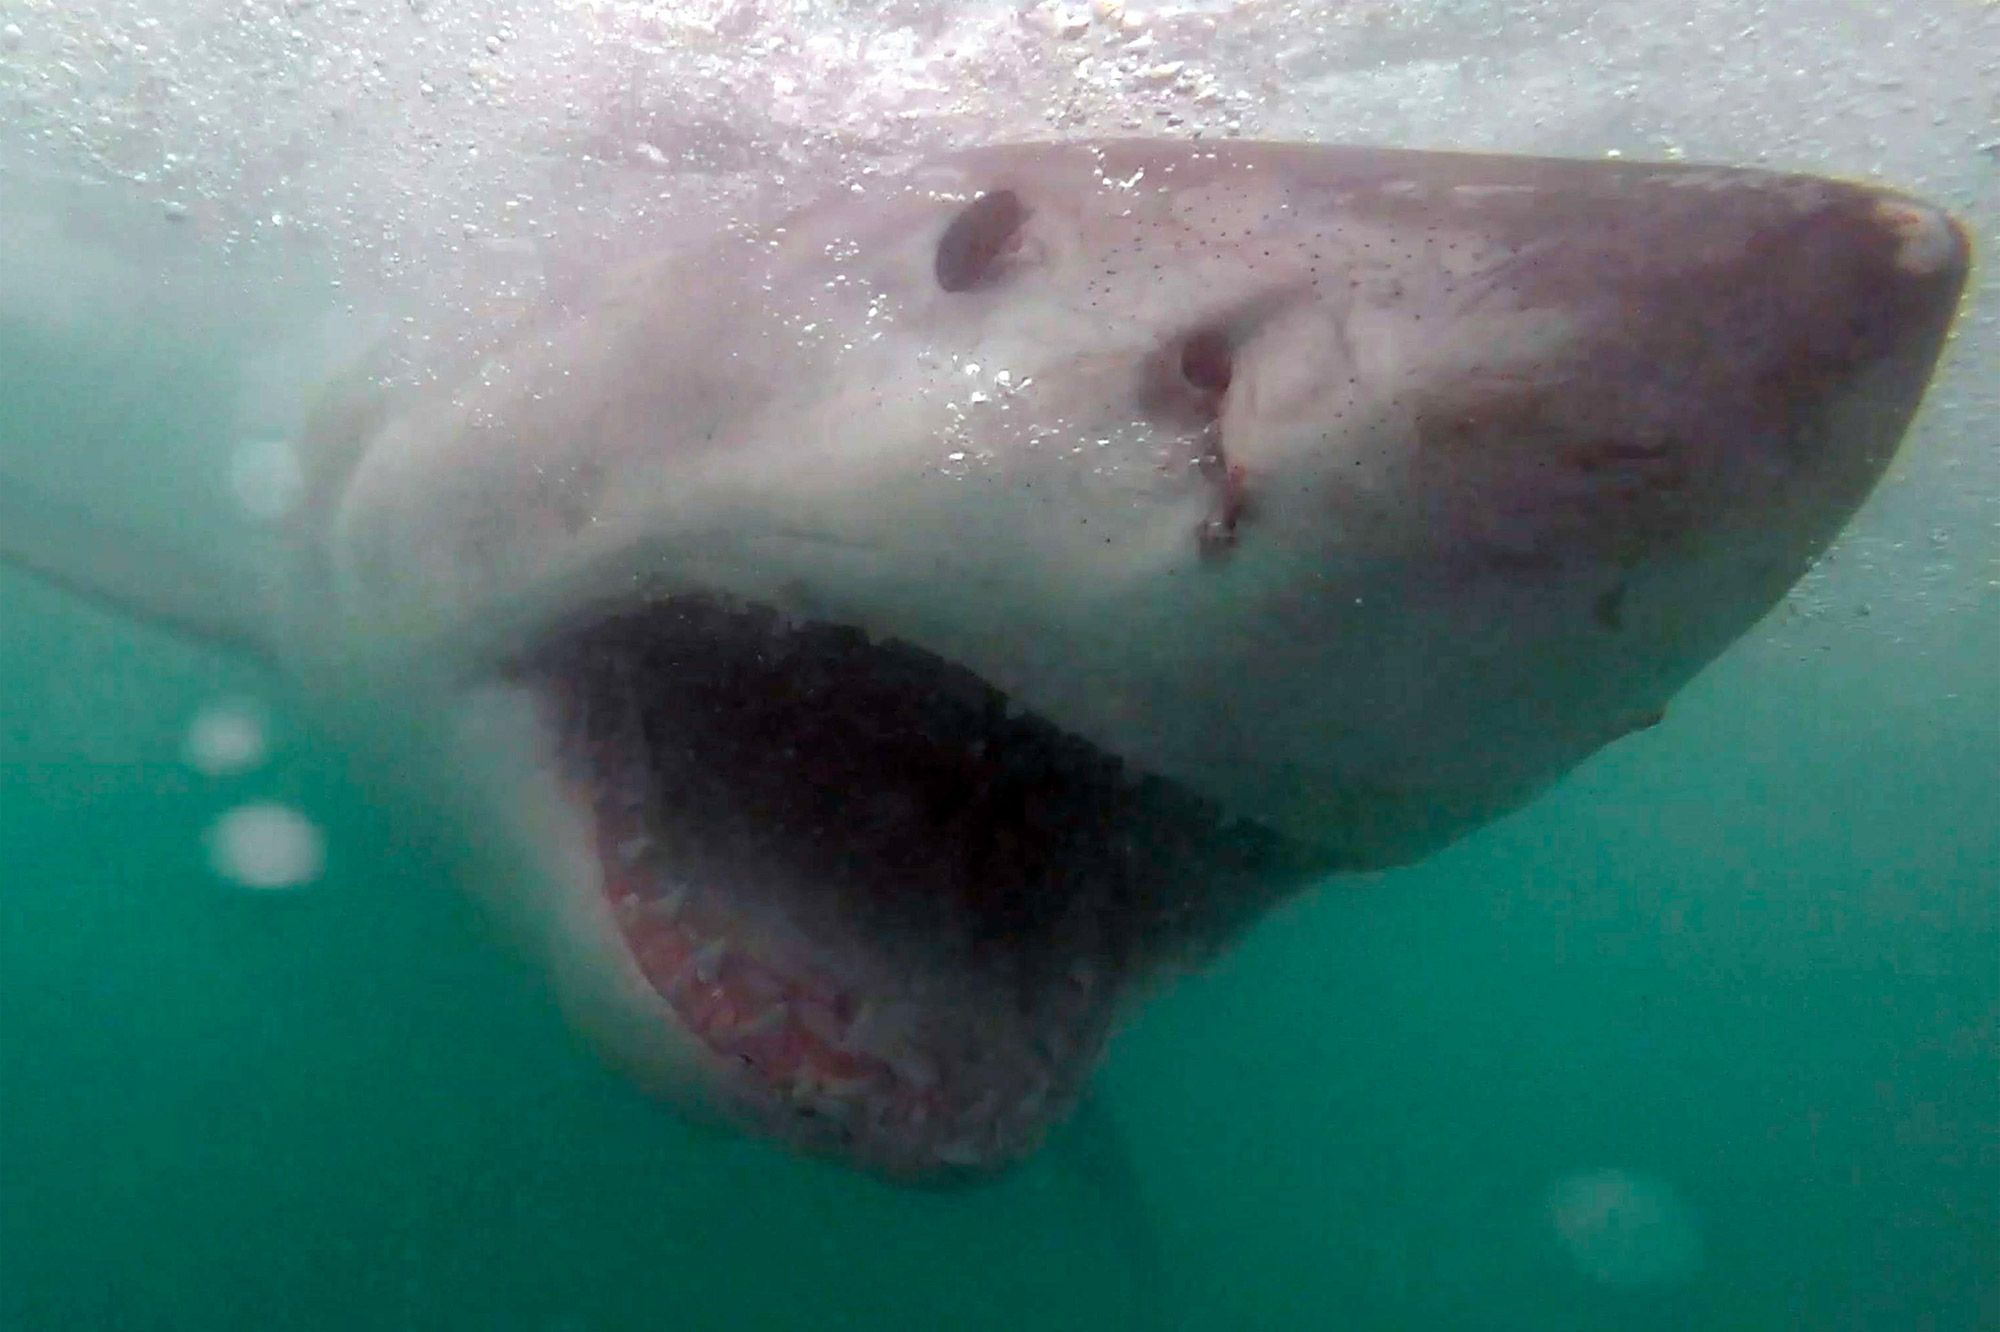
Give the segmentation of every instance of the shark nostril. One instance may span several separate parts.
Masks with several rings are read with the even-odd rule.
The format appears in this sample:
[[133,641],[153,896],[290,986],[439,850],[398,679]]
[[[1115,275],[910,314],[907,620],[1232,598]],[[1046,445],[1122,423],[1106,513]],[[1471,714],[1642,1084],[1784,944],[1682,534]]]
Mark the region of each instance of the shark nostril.
[[1233,351],[1225,334],[1215,330],[1203,330],[1193,334],[1181,345],[1180,374],[1190,386],[1202,392],[1219,395],[1227,391],[1231,382],[1233,367]]
[[940,289],[952,293],[967,292],[987,281],[1015,241],[1028,213],[1016,192],[1003,189],[983,193],[959,211],[938,241],[934,257],[934,274]]

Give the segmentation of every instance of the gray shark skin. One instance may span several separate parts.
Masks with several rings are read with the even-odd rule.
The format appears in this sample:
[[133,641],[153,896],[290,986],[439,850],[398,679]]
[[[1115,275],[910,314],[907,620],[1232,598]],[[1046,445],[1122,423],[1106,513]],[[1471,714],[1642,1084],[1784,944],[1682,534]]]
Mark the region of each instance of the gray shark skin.
[[[688,1108],[899,1180],[974,1178],[1028,1154],[1077,1099],[1117,1017],[1160,980],[1209,957],[1274,903],[1331,874],[1410,862],[1519,805],[1605,744],[1658,721],[1675,691],[1778,601],[1868,494],[1909,426],[1955,313],[1969,258],[1961,228],[1927,204],[1863,185],[1745,170],[1262,144],[1135,141],[984,148],[856,186],[767,230],[737,230],[487,332],[441,330],[442,353],[392,386],[332,398],[309,434],[313,497],[239,625],[153,606],[213,636],[251,638],[313,693],[402,720],[402,764],[453,799],[493,862],[479,884],[544,950],[575,1018],[648,1087]],[[67,580],[145,609],[97,560]],[[15,555],[60,578],[65,562],[14,540]]]

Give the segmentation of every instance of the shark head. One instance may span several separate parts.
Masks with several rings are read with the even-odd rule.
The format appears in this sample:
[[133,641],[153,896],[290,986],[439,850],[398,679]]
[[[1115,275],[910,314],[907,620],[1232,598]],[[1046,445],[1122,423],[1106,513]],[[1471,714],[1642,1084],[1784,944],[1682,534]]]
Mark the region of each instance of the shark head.
[[589,300],[549,306],[490,338],[465,340],[411,392],[332,419],[352,462],[329,486],[305,545],[313,598],[401,691],[418,678],[480,821],[515,848],[503,895],[528,907],[580,1018],[655,1090],[736,1123],[898,1178],[950,1177],[1017,1160],[1074,1101],[1115,1020],[1153,981],[1210,954],[1273,903],[1325,874],[1407,862],[1518,805],[1609,741],[1657,722],[1675,689],[1769,609],[1832,538],[1886,468],[1925,387],[1960,296],[1968,247],[1953,221],[1919,202],[1858,185],[1748,171],[1272,145],[1129,142],[983,149],[856,185],[829,204],[636,268]]

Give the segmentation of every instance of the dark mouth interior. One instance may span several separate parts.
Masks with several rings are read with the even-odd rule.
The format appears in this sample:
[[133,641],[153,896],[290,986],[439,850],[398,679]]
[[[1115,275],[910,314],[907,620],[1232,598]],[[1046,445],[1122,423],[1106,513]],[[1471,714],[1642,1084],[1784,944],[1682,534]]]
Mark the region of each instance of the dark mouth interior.
[[975,675],[917,647],[705,597],[676,595],[603,615],[548,636],[522,670],[549,698],[572,783],[595,812],[607,893],[637,962],[692,1037],[725,1068],[739,1108],[788,1135],[907,1172],[993,1164],[1023,1154],[1074,1099],[1124,995],[1147,973],[1217,940],[1312,868],[1310,855],[1026,713]]

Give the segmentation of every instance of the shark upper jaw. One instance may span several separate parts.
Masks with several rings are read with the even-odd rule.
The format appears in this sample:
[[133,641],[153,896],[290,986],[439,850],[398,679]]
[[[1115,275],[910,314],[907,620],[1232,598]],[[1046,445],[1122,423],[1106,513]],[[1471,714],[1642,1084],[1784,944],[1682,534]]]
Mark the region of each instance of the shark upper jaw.
[[683,592],[598,612],[544,635],[508,669],[572,844],[565,926],[585,1022],[661,1093],[765,1136],[905,1182],[944,1183],[987,1176],[1031,1153],[1079,1097],[1119,1014],[1158,972],[1192,960],[1318,865],[1318,853],[1241,822],[1014,707],[997,690],[921,649],[835,624],[800,622],[758,605]]

